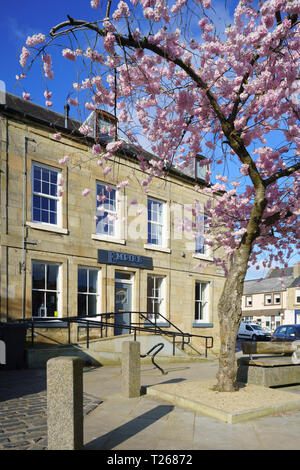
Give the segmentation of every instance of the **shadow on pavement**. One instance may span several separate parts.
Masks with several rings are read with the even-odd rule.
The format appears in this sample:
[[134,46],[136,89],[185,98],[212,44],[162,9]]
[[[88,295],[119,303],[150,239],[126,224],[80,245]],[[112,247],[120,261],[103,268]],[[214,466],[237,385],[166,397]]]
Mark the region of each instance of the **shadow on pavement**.
[[4,401],[22,397],[33,394],[41,392],[46,390],[46,370],[40,369],[23,369],[21,370],[6,370],[0,371],[0,401]]
[[143,430],[152,424],[165,416],[173,410],[175,406],[167,405],[160,405],[154,408],[111,431],[107,433],[102,436],[91,441],[85,445],[85,450],[100,449],[110,450],[114,448],[123,442],[129,439]]

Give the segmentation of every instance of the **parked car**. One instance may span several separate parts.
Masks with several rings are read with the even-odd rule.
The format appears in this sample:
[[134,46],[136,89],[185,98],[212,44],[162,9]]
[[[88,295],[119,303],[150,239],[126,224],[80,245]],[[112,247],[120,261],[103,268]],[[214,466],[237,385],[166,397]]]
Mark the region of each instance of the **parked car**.
[[271,341],[277,341],[275,342],[284,341],[293,341],[300,340],[300,324],[295,324],[293,325],[282,325],[276,328],[271,338]]
[[262,328],[260,325],[249,323],[242,322],[240,325],[238,332],[237,338],[240,339],[251,339],[252,341],[261,340],[269,340],[271,337],[271,332]]

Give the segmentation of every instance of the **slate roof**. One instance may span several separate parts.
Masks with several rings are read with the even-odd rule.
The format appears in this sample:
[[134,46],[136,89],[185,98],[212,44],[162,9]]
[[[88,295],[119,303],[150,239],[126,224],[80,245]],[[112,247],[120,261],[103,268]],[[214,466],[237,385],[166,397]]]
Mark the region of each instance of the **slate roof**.
[[[290,287],[290,285],[293,280],[293,275],[287,276],[269,277],[262,279],[252,280],[244,282],[244,287],[243,294],[246,295],[260,293],[265,293],[280,292],[285,291],[287,287]],[[281,282],[283,280],[284,287]]]
[[[22,98],[6,92],[4,103],[0,101],[0,114],[2,112],[10,114],[15,113],[21,117],[30,119],[46,126],[53,128],[53,133],[58,132],[66,132],[75,136],[82,138],[82,134],[78,130],[83,123],[70,117],[68,119],[68,127],[65,126],[65,115],[56,112],[48,108],[38,105],[31,101],[25,100]],[[206,187],[211,185],[203,180],[191,176],[181,169],[171,166],[167,171],[175,176],[187,180],[191,183],[196,183]],[[125,147],[122,151],[123,155],[129,157],[136,159],[138,153],[143,153],[144,158],[147,160],[158,158],[157,157],[144,150],[138,149],[131,144],[127,143]],[[95,138],[86,136],[85,139],[93,142]]]

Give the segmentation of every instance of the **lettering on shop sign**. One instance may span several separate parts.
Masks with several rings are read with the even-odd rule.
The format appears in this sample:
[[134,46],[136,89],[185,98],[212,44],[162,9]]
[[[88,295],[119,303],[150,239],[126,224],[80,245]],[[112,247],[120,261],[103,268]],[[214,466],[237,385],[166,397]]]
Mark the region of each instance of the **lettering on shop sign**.
[[100,263],[118,265],[122,266],[126,266],[152,270],[153,268],[153,261],[151,257],[147,257],[143,256],[126,253],[104,250],[98,250],[98,262]]

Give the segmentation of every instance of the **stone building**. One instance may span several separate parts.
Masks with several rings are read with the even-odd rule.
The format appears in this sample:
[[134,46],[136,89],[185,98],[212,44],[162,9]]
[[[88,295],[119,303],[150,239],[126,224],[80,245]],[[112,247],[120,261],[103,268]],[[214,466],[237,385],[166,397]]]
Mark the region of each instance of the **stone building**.
[[[33,318],[38,321],[46,342],[48,337],[63,338],[61,319],[74,316],[86,317],[111,312],[144,312],[152,319],[157,314],[157,322],[171,328],[170,321],[185,332],[214,337],[214,345],[218,348],[218,328],[217,305],[224,281],[224,273],[214,265],[209,247],[204,243],[203,236],[182,230],[182,220],[191,214],[196,202],[203,204],[208,196],[200,192],[205,183],[189,170],[189,175],[171,167],[164,178],[155,177],[146,193],[140,184],[145,175],[140,169],[136,150],[128,144],[115,154],[111,163],[112,169],[106,176],[91,151],[96,139],[92,136],[83,137],[78,131],[80,123],[68,117],[68,113],[60,114],[7,93],[5,103],[0,105],[1,161],[1,321]],[[98,130],[105,120],[105,114],[97,114],[95,121],[97,140],[104,145],[107,137]],[[126,180],[131,184],[120,187],[119,183]],[[51,323],[43,324],[45,317],[52,319]],[[119,334],[129,331],[120,329],[114,333]],[[56,132],[62,134],[59,141],[55,137]],[[201,188],[197,193],[194,188],[196,183]],[[196,267],[204,260],[206,267]]]
[[271,269],[267,274],[265,278],[245,281],[242,302],[242,320],[258,323],[263,327],[266,327],[273,331],[278,326],[284,324],[289,324],[300,323],[300,263],[294,264],[294,266],[282,269]]

